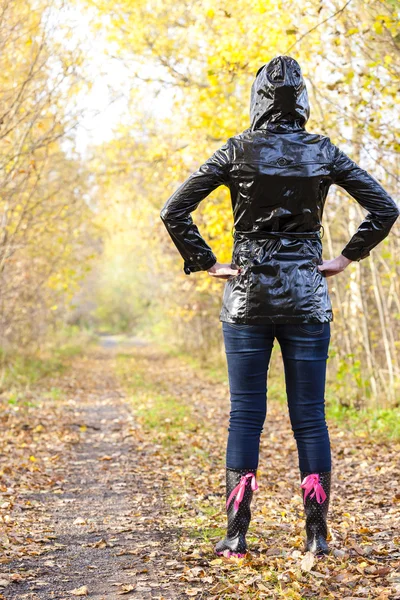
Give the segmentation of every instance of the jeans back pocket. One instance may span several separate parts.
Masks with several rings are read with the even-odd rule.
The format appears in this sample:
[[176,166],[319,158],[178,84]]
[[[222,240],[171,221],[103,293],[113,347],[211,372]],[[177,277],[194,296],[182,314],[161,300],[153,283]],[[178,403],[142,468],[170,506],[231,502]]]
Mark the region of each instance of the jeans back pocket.
[[318,323],[301,323],[297,324],[297,327],[301,332],[306,333],[310,335],[318,335],[323,333],[324,329],[325,323],[320,323],[316,322]]

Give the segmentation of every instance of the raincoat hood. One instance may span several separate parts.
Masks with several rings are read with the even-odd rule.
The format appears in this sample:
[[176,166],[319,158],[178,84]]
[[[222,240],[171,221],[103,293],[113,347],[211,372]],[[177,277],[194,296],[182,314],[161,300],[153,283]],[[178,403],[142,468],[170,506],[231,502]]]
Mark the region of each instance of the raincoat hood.
[[309,117],[310,109],[307,90],[300,66],[296,60],[288,56],[278,56],[260,68],[257,73],[251,89],[250,116],[251,130],[266,128],[279,131],[304,129]]

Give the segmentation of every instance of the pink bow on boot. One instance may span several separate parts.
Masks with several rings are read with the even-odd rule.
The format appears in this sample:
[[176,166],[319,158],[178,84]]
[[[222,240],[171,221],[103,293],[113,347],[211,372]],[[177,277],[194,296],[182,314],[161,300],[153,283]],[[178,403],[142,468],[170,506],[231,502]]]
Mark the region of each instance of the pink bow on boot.
[[301,488],[305,489],[304,500],[304,504],[309,493],[313,490],[313,491],[310,495],[310,500],[315,496],[316,500],[320,504],[324,502],[326,498],[326,494],[320,482],[320,478],[318,473],[308,475],[304,478],[301,484]]
[[253,491],[258,490],[258,485],[254,473],[249,472],[245,475],[241,477],[239,484],[233,489],[226,503],[226,507],[228,508],[231,501],[233,497],[237,494],[234,504],[234,510],[237,511],[242,500],[244,496],[245,489],[248,479],[251,478],[251,488]]

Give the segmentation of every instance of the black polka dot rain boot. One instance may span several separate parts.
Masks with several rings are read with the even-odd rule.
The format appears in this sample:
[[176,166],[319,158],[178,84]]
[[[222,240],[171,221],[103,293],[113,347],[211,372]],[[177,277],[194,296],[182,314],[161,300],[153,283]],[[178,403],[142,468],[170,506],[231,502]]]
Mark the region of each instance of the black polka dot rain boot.
[[247,551],[247,546],[245,538],[251,519],[251,515],[250,506],[254,491],[258,489],[258,485],[256,479],[256,470],[235,470],[226,468],[226,506],[228,522],[226,537],[217,543],[214,549],[217,555],[223,555],[229,558],[233,556],[240,558],[245,556]]
[[304,550],[309,551],[316,555],[322,555],[329,554],[330,550],[326,540],[328,534],[327,517],[329,505],[331,484],[331,472],[325,472],[315,473],[301,472],[301,484],[304,508],[306,520],[305,526],[307,539]]

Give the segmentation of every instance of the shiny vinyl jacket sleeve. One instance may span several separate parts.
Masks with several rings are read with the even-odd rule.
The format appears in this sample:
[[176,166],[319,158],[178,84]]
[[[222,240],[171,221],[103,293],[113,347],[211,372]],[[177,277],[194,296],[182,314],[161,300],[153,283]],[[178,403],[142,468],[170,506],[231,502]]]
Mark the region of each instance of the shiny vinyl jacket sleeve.
[[366,171],[359,166],[337,147],[332,144],[333,150],[332,178],[334,183],[346,190],[368,213],[341,253],[350,260],[359,261],[369,256],[371,250],[386,238],[395,222],[400,214],[399,208],[395,202],[382,186]]
[[186,180],[172,195],[166,202],[160,213],[160,217],[176,247],[184,260],[184,272],[188,274],[198,271],[210,269],[218,260],[207,243],[202,237],[196,225],[193,221],[191,214],[198,207],[199,203],[215,189],[221,185],[228,185],[228,168],[230,163],[229,140],[219,149]]

